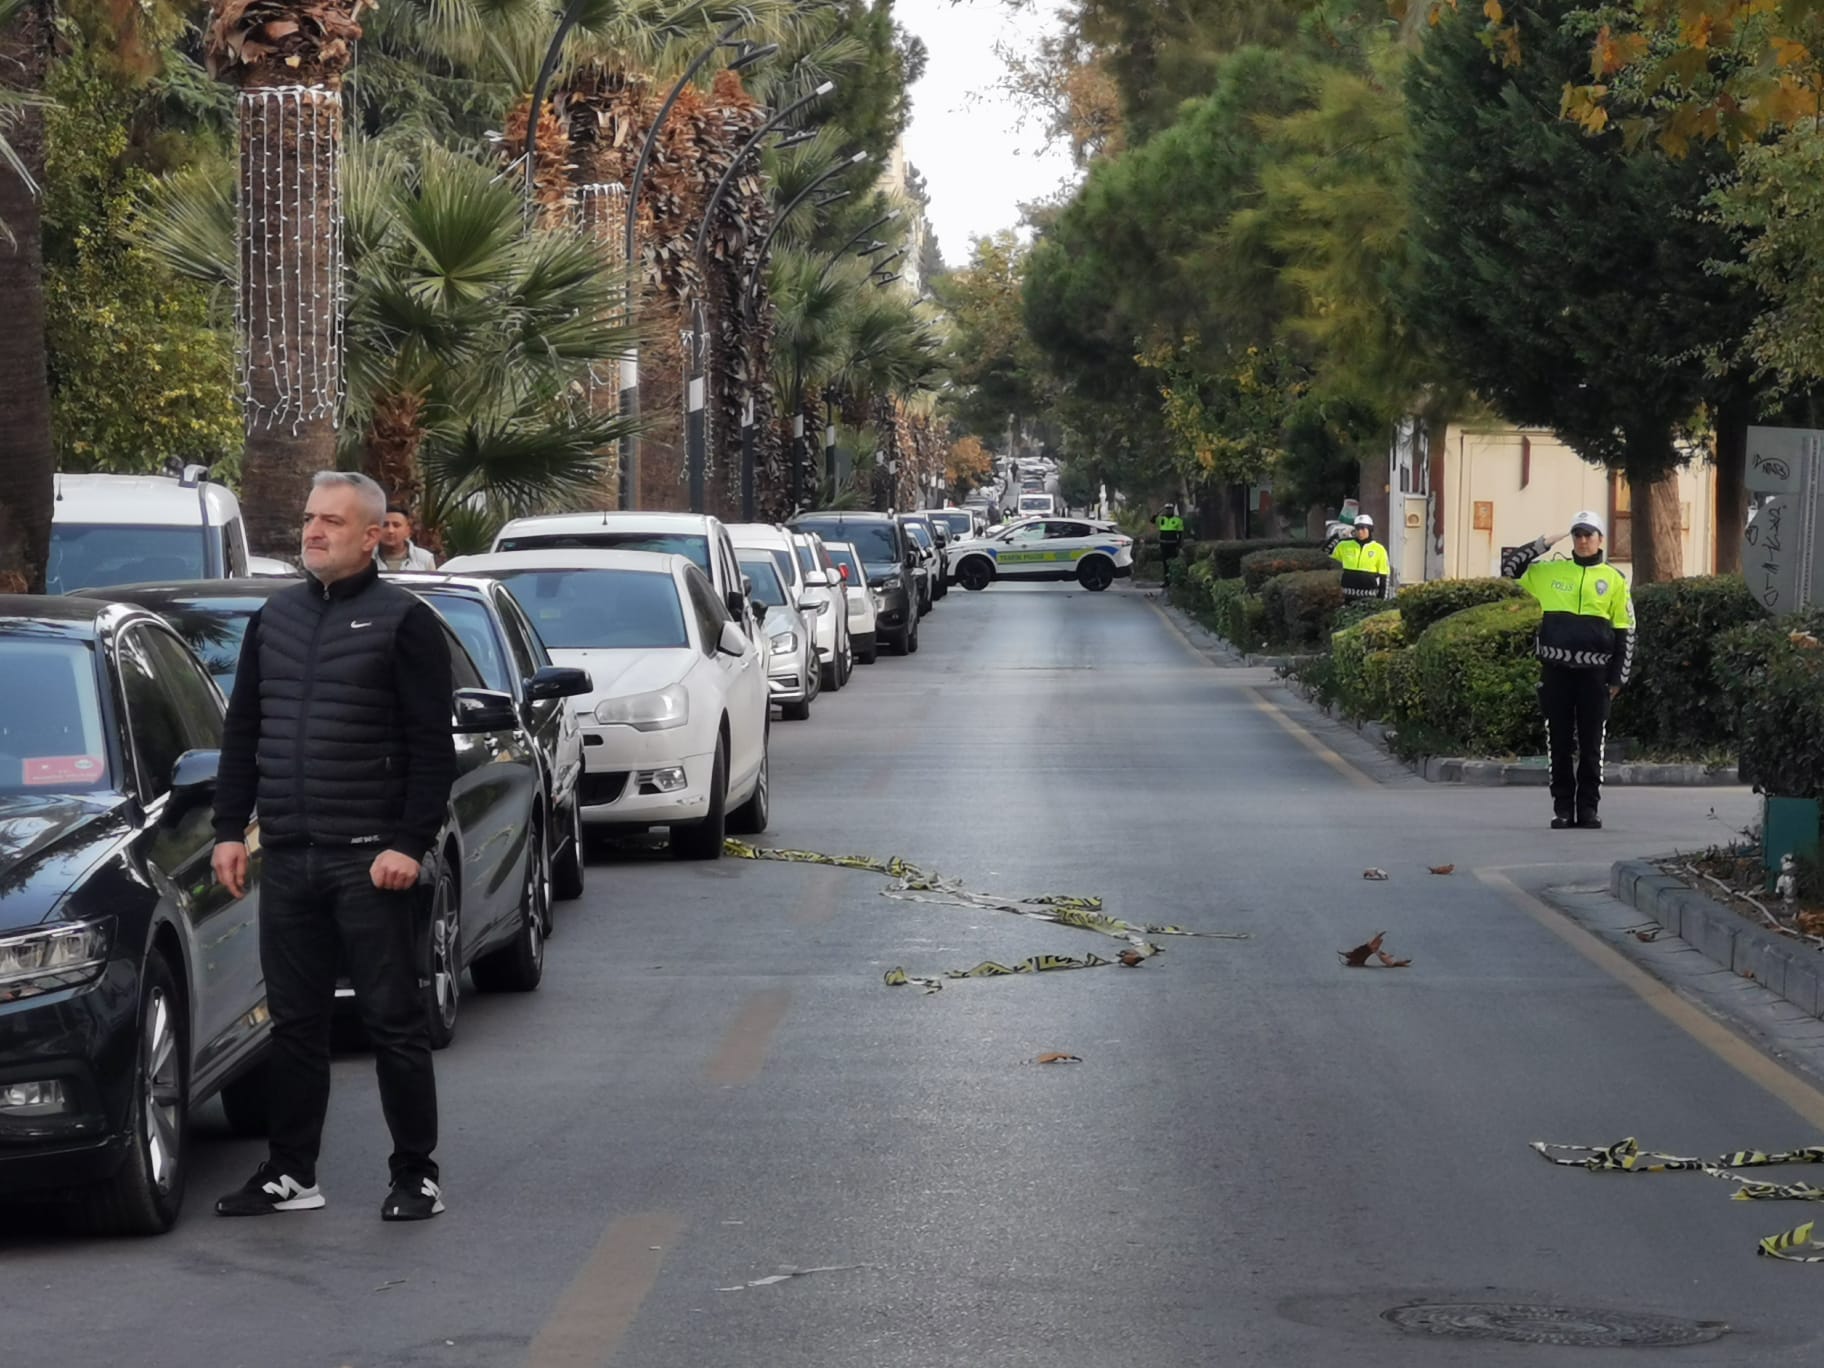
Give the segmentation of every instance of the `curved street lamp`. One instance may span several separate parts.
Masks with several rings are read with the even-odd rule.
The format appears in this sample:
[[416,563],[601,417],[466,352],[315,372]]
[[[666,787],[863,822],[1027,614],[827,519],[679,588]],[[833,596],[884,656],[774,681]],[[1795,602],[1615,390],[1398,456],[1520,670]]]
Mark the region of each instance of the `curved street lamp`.
[[[691,508],[693,512],[704,512],[707,432],[705,414],[709,375],[708,321],[703,289],[698,288],[692,302],[692,344],[689,351],[691,373],[687,382],[685,422]],[[716,209],[747,158],[771,132],[802,108],[834,90],[835,83],[827,79],[808,94],[770,116],[737,150],[708,198],[694,243],[695,279],[704,280],[708,237]],[[742,409],[741,466],[742,520],[751,522],[755,515],[753,424],[752,396],[745,398]],[[792,138],[808,135],[810,130],[802,130]]]

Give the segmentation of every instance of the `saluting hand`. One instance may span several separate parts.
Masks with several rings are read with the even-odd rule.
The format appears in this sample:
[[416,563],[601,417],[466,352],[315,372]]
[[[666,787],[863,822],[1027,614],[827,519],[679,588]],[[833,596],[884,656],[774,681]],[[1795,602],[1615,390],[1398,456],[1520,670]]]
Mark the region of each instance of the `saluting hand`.
[[417,880],[420,869],[420,862],[393,850],[386,850],[377,856],[371,867],[370,874],[374,887],[387,891],[401,891],[411,888]]

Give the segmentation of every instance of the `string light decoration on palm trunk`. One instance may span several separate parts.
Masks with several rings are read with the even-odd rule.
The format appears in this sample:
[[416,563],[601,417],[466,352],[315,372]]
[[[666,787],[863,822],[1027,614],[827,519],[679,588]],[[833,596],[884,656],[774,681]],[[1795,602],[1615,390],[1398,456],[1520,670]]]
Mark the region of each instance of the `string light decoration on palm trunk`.
[[240,384],[248,427],[287,427],[295,436],[306,423],[327,420],[339,427],[343,395],[343,306],[344,248],[341,190],[342,115],[340,93],[321,87],[292,86],[248,89],[240,92],[241,178],[237,223],[240,281],[236,296]]
[[[620,276],[626,269],[623,231],[626,211],[626,186],[616,182],[582,184],[577,187],[574,196],[577,228],[581,235],[596,245],[601,253],[605,271]],[[623,380],[618,368],[607,372],[592,364],[589,369],[590,403],[594,412],[612,415],[618,413],[620,392]]]

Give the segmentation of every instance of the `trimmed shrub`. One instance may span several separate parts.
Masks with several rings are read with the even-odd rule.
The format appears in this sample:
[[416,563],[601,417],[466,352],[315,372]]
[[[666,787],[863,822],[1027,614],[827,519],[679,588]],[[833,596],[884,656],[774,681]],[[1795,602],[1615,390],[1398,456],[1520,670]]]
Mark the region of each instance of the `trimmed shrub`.
[[1700,752],[1730,745],[1737,737],[1737,712],[1725,684],[1714,667],[1717,642],[1727,632],[1766,617],[1740,575],[1690,578],[1639,587],[1633,591],[1637,631],[1632,679],[1614,704],[1610,730],[1648,747],[1669,751]]
[[1238,578],[1212,580],[1210,587],[1211,616],[1209,625],[1235,648],[1244,652],[1257,651],[1265,645],[1267,637],[1265,607],[1258,596],[1247,593],[1244,581]]
[[1454,614],[1478,605],[1506,600],[1532,599],[1516,581],[1499,578],[1436,580],[1407,586],[1399,591],[1396,602],[1405,619],[1408,639],[1415,642],[1435,623]]
[[1212,579],[1209,566],[1206,562],[1187,566],[1181,565],[1174,570],[1170,586],[1171,602],[1208,625],[1212,605],[1210,595]]
[[1312,542],[1287,539],[1260,538],[1243,540],[1221,540],[1199,543],[1199,554],[1214,561],[1218,579],[1239,578],[1242,574],[1241,561],[1244,556],[1263,550],[1311,548]]
[[1371,618],[1394,610],[1388,600],[1350,599],[1344,602],[1334,617],[1331,627],[1332,633],[1339,632]]
[[1335,615],[1342,605],[1341,570],[1314,569],[1283,574],[1266,581],[1258,595],[1263,606],[1268,636],[1274,642],[1290,646],[1315,646],[1327,641]]
[[1534,655],[1534,638],[1542,612],[1530,596],[1481,604],[1457,613],[1430,626],[1412,649],[1416,698],[1397,700],[1405,715],[1395,722],[1410,721],[1457,744],[1469,755],[1537,754],[1543,745],[1543,728],[1537,701],[1539,667]]
[[1330,641],[1333,666],[1330,687],[1335,700],[1347,717],[1356,721],[1381,720],[1390,714],[1389,678],[1393,659],[1405,644],[1403,622],[1398,609],[1384,610],[1334,633]]
[[1337,563],[1320,548],[1301,547],[1279,548],[1253,551],[1241,557],[1239,563],[1239,572],[1250,592],[1258,593],[1267,581],[1280,575],[1337,567]]
[[1814,611],[1791,617],[1765,620],[1728,631],[1716,646],[1713,670],[1718,684],[1736,707],[1741,777],[1767,793],[1798,798],[1824,798],[1824,643],[1824,612]]

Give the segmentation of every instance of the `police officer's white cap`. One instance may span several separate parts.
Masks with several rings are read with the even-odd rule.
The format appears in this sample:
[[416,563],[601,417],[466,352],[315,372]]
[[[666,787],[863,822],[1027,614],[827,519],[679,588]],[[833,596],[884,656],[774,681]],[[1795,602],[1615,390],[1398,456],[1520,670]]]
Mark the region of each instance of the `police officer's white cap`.
[[1371,514],[1361,513],[1356,516],[1353,526],[1358,527],[1365,527],[1372,528],[1375,524]]
[[1592,510],[1583,510],[1576,513],[1573,517],[1571,523],[1573,530],[1584,527],[1593,528],[1598,534],[1606,536],[1606,523],[1600,514]]

